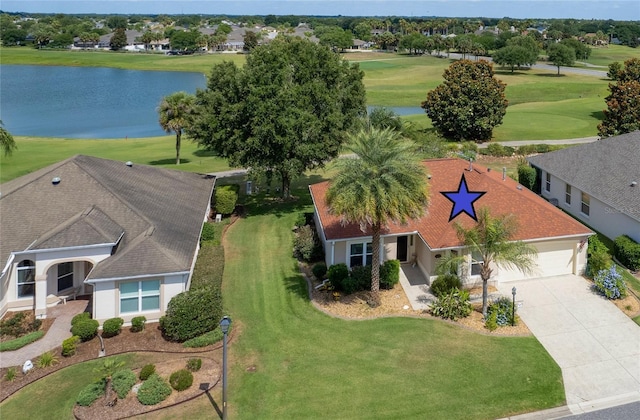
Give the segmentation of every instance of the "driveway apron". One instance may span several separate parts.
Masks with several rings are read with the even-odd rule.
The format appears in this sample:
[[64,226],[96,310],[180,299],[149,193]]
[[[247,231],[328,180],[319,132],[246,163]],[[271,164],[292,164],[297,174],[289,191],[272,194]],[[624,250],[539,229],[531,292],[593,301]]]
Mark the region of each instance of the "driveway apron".
[[594,401],[621,399],[640,400],[640,328],[611,302],[592,291],[589,282],[580,276],[565,275],[547,278],[504,283],[497,287],[504,296],[511,296],[511,288],[515,286],[517,290],[516,301],[520,304],[518,314],[562,370],[567,403],[572,412],[581,412],[580,408]]

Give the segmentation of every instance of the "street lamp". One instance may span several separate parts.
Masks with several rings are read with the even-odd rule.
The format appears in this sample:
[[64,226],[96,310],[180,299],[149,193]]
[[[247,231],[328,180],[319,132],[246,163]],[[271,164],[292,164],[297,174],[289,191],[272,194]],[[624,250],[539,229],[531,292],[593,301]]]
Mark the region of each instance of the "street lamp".
[[512,318],[511,323],[513,327],[515,324],[515,301],[516,293],[516,289],[515,285],[512,289],[513,300],[512,303]]
[[229,316],[224,316],[219,324],[223,335],[223,397],[222,395],[223,403],[223,420],[227,420],[227,395],[226,397],[227,389],[227,335],[229,328],[231,324],[231,320]]

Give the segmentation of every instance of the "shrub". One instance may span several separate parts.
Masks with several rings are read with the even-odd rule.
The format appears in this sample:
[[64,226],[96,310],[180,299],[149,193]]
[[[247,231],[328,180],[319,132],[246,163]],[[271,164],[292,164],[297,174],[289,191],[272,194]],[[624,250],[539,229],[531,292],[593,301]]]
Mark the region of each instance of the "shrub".
[[550,145],[546,144],[536,144],[534,145],[536,153],[546,153],[550,151],[551,151],[551,149]]
[[536,177],[536,170],[532,167],[528,165],[518,165],[517,169],[518,175],[518,183],[532,191],[534,188]]
[[5,335],[17,337],[25,333],[26,332],[23,326],[23,322],[27,315],[23,312],[17,312],[9,316],[0,322],[0,337]]
[[324,276],[325,276],[327,272],[327,268],[325,263],[318,263],[313,266],[312,271],[317,280],[322,280]]
[[131,326],[130,330],[133,332],[139,332],[143,330],[145,326],[146,318],[145,316],[138,316],[131,319]]
[[512,318],[515,314],[513,314],[512,310],[513,306],[513,302],[509,298],[505,297],[501,297],[494,301],[488,306],[487,311],[488,318],[491,318],[491,315],[495,314],[495,321],[497,326],[506,326],[511,324]]
[[130,369],[124,369],[117,371],[112,375],[111,386],[116,393],[120,399],[124,399],[135,384],[136,382],[136,376],[134,372]]
[[517,150],[517,154],[525,156],[530,155],[536,153],[536,149],[535,145],[529,144],[527,145],[523,145],[518,147]]
[[307,262],[312,261],[317,255],[318,240],[315,232],[310,225],[305,225],[298,229],[293,242],[293,251],[294,257]]
[[356,266],[352,267],[350,275],[350,281],[343,281],[343,290],[346,294],[350,294],[356,292],[356,291],[367,290],[371,288],[372,280],[372,267],[369,265],[365,266]]
[[215,228],[211,223],[205,222],[203,225],[201,233],[201,239],[200,237],[201,242],[213,241],[215,237]]
[[491,312],[493,313],[488,313],[485,322],[485,328],[486,328],[490,331],[494,331],[496,330],[498,326],[497,321],[497,312]]
[[297,216],[294,226],[297,228],[299,228],[307,224],[307,219],[305,214],[303,213],[299,213]]
[[178,391],[182,391],[185,390],[191,386],[193,382],[193,376],[192,372],[186,369],[182,369],[172,373],[170,376],[169,382],[172,388]]
[[471,141],[465,141],[460,144],[460,151],[467,156],[471,157],[475,157],[475,155],[478,151],[479,150],[478,146],[475,142]]
[[640,245],[627,235],[623,235],[616,238],[614,242],[614,254],[617,260],[624,266],[633,271],[640,270]]
[[92,383],[84,387],[80,392],[76,400],[76,403],[81,406],[89,406],[95,401],[102,396],[105,392],[105,381],[100,381],[98,382]]
[[466,317],[471,313],[472,309],[469,297],[469,292],[467,291],[457,289],[453,289],[437,298],[435,302],[430,307],[432,314],[445,319],[455,320]]
[[121,328],[124,322],[122,318],[117,317],[106,320],[103,324],[103,337],[107,337],[105,338],[116,336],[121,332]]
[[82,312],[82,313],[76,315],[72,318],[71,323],[72,326],[76,325],[79,321],[88,320],[86,319],[91,319],[91,317],[90,313],[86,312]]
[[68,338],[62,341],[62,356],[67,357],[75,355],[77,344],[80,340],[80,336],[73,336]]
[[192,372],[195,372],[200,370],[202,365],[202,360],[198,358],[190,358],[192,359],[188,359],[186,366],[187,369]]
[[29,325],[30,332],[31,331],[35,331],[39,330],[42,325],[42,320],[38,318],[36,318],[32,320],[32,321]]
[[382,265],[380,269],[380,287],[384,289],[391,289],[399,282],[400,262],[397,260],[386,260]]
[[235,209],[236,204],[238,199],[237,186],[226,185],[217,187],[215,193],[215,207],[217,212],[223,214],[231,214]]
[[46,352],[41,355],[35,365],[39,368],[45,368],[53,365],[57,363],[58,363],[58,359],[56,358],[52,352],[48,351],[49,352]]
[[609,269],[599,271],[594,278],[594,288],[600,293],[610,299],[618,299],[626,296],[626,286],[621,275],[615,265],[611,265]]
[[44,331],[35,331],[21,337],[8,341],[0,343],[0,352],[9,351],[13,351],[21,348],[36,341],[44,336]]
[[342,285],[343,281],[349,277],[349,271],[348,267],[343,263],[333,265],[328,268],[327,276],[330,281],[331,285],[337,290],[342,290]]
[[155,405],[165,400],[171,393],[171,387],[158,375],[154,373],[143,383],[138,391],[137,397],[140,403],[144,405]]
[[[223,339],[223,334],[220,328],[216,328],[215,330],[207,332],[201,335],[188,340],[183,343],[183,346],[189,348],[194,348],[205,347],[209,345],[217,343]],[[230,330],[233,328],[231,325]]]
[[442,275],[439,275],[432,283],[430,287],[432,294],[437,297],[440,297],[448,293],[454,289],[461,289],[462,285],[460,280],[458,276],[454,274],[446,274]]
[[17,375],[17,370],[15,367],[11,367],[9,368],[8,368],[5,374],[5,380],[11,382],[16,379]]
[[198,254],[191,282],[190,290],[210,286],[220,289],[222,282],[224,267],[224,247],[209,242],[203,244]]
[[498,143],[491,143],[487,146],[486,150],[488,154],[492,156],[499,157],[508,156],[504,146]]
[[606,246],[595,234],[588,239],[588,252],[587,275],[592,277],[597,273],[610,267],[612,263],[608,248]]
[[139,375],[140,380],[145,381],[153,374],[155,373],[155,365],[153,364],[148,364],[144,366],[143,367],[140,372]]
[[180,342],[196,337],[206,332],[214,330],[217,326],[222,316],[222,299],[219,289],[212,287],[203,287],[201,288],[187,291],[179,294],[172,298],[168,305],[166,313],[160,320],[160,326],[164,333],[169,339]]
[[82,341],[88,341],[95,337],[97,334],[99,323],[97,320],[91,319],[83,319],[78,321],[72,326],[71,331],[74,336],[79,336]]

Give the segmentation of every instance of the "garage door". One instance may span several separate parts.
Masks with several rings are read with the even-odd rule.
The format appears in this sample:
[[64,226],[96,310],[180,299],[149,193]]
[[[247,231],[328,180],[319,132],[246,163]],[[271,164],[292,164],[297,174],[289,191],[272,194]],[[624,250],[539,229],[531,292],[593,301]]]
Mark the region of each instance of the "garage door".
[[498,277],[499,283],[530,278],[555,276],[569,274],[573,274],[573,248],[575,243],[572,241],[550,241],[548,242],[533,244],[538,249],[537,263],[533,273],[529,275],[525,275],[521,272],[516,270],[500,270]]

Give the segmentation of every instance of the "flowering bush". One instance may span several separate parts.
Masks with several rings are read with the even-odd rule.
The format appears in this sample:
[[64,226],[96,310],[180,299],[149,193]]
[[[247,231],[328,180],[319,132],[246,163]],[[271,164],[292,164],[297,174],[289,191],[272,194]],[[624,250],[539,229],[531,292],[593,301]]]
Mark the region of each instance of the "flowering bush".
[[609,299],[618,299],[626,296],[626,286],[621,275],[618,271],[616,266],[612,265],[609,269],[604,269],[599,271],[594,278],[594,288]]
[[489,306],[487,310],[487,318],[491,319],[495,318],[495,322],[497,326],[506,326],[511,324],[512,318],[514,315],[512,311],[513,303],[509,298],[505,297],[501,297],[496,300],[492,302]]

